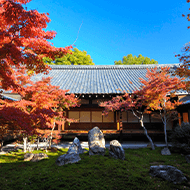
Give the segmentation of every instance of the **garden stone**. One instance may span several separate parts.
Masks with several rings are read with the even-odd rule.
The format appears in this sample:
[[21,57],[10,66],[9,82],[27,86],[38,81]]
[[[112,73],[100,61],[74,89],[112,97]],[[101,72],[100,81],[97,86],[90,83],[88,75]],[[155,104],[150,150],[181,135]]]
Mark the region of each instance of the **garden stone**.
[[117,140],[112,140],[110,143],[109,156],[117,159],[120,159],[124,160],[125,158],[125,154],[124,150],[121,145]]
[[188,164],[189,162],[190,164],[190,155],[186,155],[185,157]]
[[72,144],[69,148],[68,153],[67,151],[68,155],[70,153],[75,153],[78,154],[76,153],[80,154],[84,153],[84,151],[81,146],[81,145],[79,140],[76,136],[75,139],[74,139]]
[[102,132],[98,127],[95,127],[88,132],[88,137],[89,151],[89,155],[104,155],[105,153],[105,141],[104,136]]
[[33,159],[32,157],[31,162],[37,162],[45,158],[48,158],[47,154],[41,153],[37,154],[34,154]]
[[158,165],[154,166],[150,166],[150,171],[149,171],[151,176],[155,177],[159,177],[170,182],[173,182],[175,184],[180,183],[187,179],[183,174],[181,171],[174,167],[169,165]]
[[30,153],[26,153],[24,156],[24,161],[30,161],[34,156],[34,154]]
[[80,142],[78,138],[76,136],[72,144],[69,148],[69,149],[66,154],[62,155],[57,158],[56,163],[59,167],[60,166],[70,163],[73,164],[71,163],[75,163],[81,160],[80,156],[78,155],[81,153],[83,153],[83,150],[80,144]]
[[35,154],[30,153],[26,153],[24,156],[24,161],[28,161],[37,162],[43,159],[49,157],[47,155],[43,153]]
[[56,161],[56,165],[61,166],[69,163],[73,164],[71,163],[75,163],[81,160],[81,159],[78,153],[71,153],[69,154],[65,154],[58,157]]
[[161,150],[161,154],[164,155],[171,155],[171,154],[170,150],[166,147],[165,148]]

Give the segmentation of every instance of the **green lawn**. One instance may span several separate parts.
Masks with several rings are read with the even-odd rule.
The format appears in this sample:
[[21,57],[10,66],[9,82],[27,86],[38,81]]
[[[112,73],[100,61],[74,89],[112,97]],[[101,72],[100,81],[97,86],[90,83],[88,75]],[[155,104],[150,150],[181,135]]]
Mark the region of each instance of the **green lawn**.
[[[78,163],[65,165],[60,167],[54,164],[58,156],[66,153],[68,149],[62,149],[54,153],[50,152],[47,153],[49,158],[36,163],[23,161],[24,153],[20,152],[14,152],[4,155],[0,155],[0,189],[10,189],[19,190],[23,189],[30,190],[37,189],[35,190],[64,189],[72,189],[76,190],[81,189],[91,190],[108,189],[112,190],[117,189],[124,189],[122,190],[131,189],[159,189],[163,190],[170,189],[190,189],[190,164],[186,163],[185,157],[174,153],[170,156],[162,156],[160,153],[162,148],[157,147],[154,152],[150,148],[132,149],[125,149],[125,160],[119,160],[108,157],[109,153],[107,148],[105,156],[89,156],[87,152],[82,155],[80,155],[81,159]],[[158,164],[171,165],[181,170],[187,178],[189,182],[185,182],[179,185],[175,185],[171,183],[158,178],[151,177],[149,174],[149,169],[151,165],[156,165]],[[32,151],[35,153],[44,152],[46,151]]]

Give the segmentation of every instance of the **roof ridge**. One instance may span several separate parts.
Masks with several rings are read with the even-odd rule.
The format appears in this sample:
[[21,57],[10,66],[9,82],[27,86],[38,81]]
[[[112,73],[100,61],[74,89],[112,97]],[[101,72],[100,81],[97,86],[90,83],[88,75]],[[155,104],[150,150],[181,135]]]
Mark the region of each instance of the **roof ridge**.
[[167,66],[170,67],[176,67],[180,65],[179,63],[175,64],[157,64],[141,65],[48,65],[53,69],[91,69],[89,70],[96,69],[134,69],[149,68],[153,68],[158,67],[158,68]]

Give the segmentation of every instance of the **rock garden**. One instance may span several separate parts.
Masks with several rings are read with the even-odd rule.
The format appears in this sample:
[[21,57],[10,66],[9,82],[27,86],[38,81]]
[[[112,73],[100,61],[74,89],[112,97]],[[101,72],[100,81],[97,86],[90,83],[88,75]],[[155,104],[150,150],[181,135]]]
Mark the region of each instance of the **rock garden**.
[[42,150],[24,153],[20,151],[15,152],[11,152],[5,155],[0,155],[0,179],[1,177],[0,185],[1,189],[190,189],[190,155],[181,154],[173,152],[171,153],[169,149],[157,147],[153,151],[151,148],[131,149],[123,149],[120,143],[116,140],[111,140],[109,149],[105,149],[105,142],[104,135],[98,127],[96,127],[89,131],[88,136],[89,149],[82,149],[79,139],[75,137],[72,144],[69,149],[51,149],[46,152]]

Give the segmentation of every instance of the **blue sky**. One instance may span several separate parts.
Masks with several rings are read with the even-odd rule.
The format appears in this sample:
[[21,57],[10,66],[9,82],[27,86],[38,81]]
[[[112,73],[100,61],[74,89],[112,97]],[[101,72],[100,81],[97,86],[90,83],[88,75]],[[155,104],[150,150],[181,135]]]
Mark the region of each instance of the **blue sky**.
[[189,41],[190,28],[188,31],[187,27],[190,23],[181,15],[187,13],[190,6],[185,0],[161,0],[157,1],[147,0],[144,1],[140,0],[132,1],[95,0],[97,1],[85,0],[76,1],[72,0],[33,0],[27,5],[28,9],[37,9],[40,13],[49,12],[51,21],[48,25],[48,30],[53,30],[57,32],[56,37],[51,42],[57,47],[65,47],[73,44],[78,36],[78,38],[75,44],[79,50],[85,50],[91,57],[96,65],[114,65],[115,60],[121,60],[123,56],[125,56],[130,53],[137,56],[140,54],[151,58],[157,60],[159,64],[175,63],[179,63],[179,59],[175,57],[175,53],[180,53],[181,48]]

